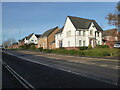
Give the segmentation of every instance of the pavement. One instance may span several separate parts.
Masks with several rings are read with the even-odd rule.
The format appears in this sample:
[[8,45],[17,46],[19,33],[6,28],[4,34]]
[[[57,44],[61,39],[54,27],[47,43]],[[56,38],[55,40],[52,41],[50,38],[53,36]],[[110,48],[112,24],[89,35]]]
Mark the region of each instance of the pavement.
[[[117,88],[117,86],[116,85],[105,82],[91,78],[82,75],[78,75],[74,73],[70,72],[69,72],[48,66],[37,63],[34,63],[25,59],[23,59],[17,56],[18,57],[11,55],[7,54],[3,52],[3,56],[2,58],[4,62],[5,62],[14,70],[27,81],[35,88],[37,89],[42,88]],[[81,64],[75,63],[74,64],[70,62],[64,62],[66,61],[59,63],[61,62],[51,62],[56,60],[40,57],[38,57],[36,58],[38,59],[39,58],[40,61],[44,61],[47,60],[53,64],[56,65],[61,65],[62,68],[66,67],[70,67],[69,66],[73,69],[73,65],[75,64],[75,66],[74,66],[77,70],[78,66],[82,67]],[[34,60],[36,59],[35,57],[37,56],[32,56],[31,54],[31,57],[32,60]],[[30,56],[30,55],[26,54],[20,54],[23,56]],[[82,70],[82,68],[80,68],[78,69]],[[89,65],[86,66],[89,68]],[[51,64],[49,63],[47,62],[47,64]],[[86,64],[82,64],[83,66]],[[88,71],[90,71],[89,69]]]

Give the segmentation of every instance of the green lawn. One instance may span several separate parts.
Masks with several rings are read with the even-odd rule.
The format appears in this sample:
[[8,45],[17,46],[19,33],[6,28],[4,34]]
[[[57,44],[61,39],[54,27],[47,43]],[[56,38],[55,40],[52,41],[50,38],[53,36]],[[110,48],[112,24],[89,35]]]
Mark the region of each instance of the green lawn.
[[86,56],[99,57],[112,56],[118,56],[119,54],[120,49],[108,48],[93,48],[95,49],[81,50],[72,50],[58,49],[54,50],[44,49],[34,49],[32,50],[39,51],[50,53],[64,54],[67,55],[75,55]]
[[24,49],[27,50],[38,51],[50,53],[64,54],[67,55],[75,55],[86,56],[99,57],[113,56],[118,56],[119,54],[120,49],[110,48],[94,48],[94,49],[80,50],[73,50],[59,49],[52,50],[46,49]]

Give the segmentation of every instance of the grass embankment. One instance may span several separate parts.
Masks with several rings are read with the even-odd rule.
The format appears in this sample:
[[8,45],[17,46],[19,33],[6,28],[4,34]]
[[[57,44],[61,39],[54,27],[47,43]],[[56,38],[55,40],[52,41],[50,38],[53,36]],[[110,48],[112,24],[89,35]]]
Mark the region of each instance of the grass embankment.
[[86,56],[99,57],[112,56],[118,56],[119,52],[118,49],[114,49],[113,47],[113,49],[107,48],[95,48],[95,49],[81,50],[69,50],[61,49],[51,50],[45,49],[41,50],[41,51],[49,53],[56,53],[60,54],[73,55],[77,55]]
[[48,49],[41,49],[43,48],[36,49],[34,45],[23,45],[25,46],[21,46],[21,47],[17,49],[22,49],[36,51],[40,51],[50,53],[64,54],[67,55],[75,55],[86,56],[99,57],[114,56],[118,56],[119,54],[120,49],[110,48],[108,48],[105,44],[104,46],[100,45],[96,48],[93,49],[91,48],[82,47],[81,50],[73,50],[59,49],[52,50]]

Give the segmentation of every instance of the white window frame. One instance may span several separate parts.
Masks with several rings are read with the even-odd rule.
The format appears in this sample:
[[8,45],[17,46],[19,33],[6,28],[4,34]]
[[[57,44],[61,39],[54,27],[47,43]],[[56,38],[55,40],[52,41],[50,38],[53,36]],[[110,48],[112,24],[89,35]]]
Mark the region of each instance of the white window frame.
[[[90,30],[90,35],[93,35],[93,30]],[[92,32],[92,33],[91,34],[91,32]]]
[[82,46],[82,40],[79,40],[79,46]]
[[70,47],[70,41],[68,41],[68,47]]
[[86,31],[83,31],[83,36],[86,36]]
[[82,31],[80,31],[78,32],[80,36],[82,35]]
[[68,38],[69,37],[71,36],[71,31],[67,31],[66,33]]
[[86,45],[86,41],[84,39],[83,41],[83,46],[85,46]]

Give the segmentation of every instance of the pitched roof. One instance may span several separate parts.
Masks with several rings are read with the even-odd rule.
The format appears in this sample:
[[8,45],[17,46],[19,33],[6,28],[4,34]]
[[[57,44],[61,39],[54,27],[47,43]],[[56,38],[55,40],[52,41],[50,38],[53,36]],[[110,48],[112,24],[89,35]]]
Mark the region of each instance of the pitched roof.
[[[103,36],[115,36],[119,36],[120,34],[120,33],[117,33],[117,29],[111,29],[103,31]],[[119,35],[118,35],[118,34],[119,34]]]
[[77,29],[88,29],[90,27],[91,23],[93,23],[97,29],[99,31],[103,31],[101,27],[97,24],[95,20],[82,18],[70,16],[68,16],[75,27]]
[[58,28],[58,26],[54,28],[53,28],[49,30],[48,30],[41,35],[40,38],[44,37],[45,36],[49,36],[52,32]]
[[14,45],[18,44],[18,42],[17,42],[15,43],[11,44]]
[[26,37],[25,37],[20,40],[19,41],[19,42],[23,42]]
[[26,37],[26,40],[29,40],[34,33],[31,34]]
[[55,42],[55,40],[50,43],[50,44],[54,44]]
[[35,35],[38,39],[41,35],[42,34],[35,34]]
[[54,34],[62,33],[64,26],[63,26],[59,31]]

